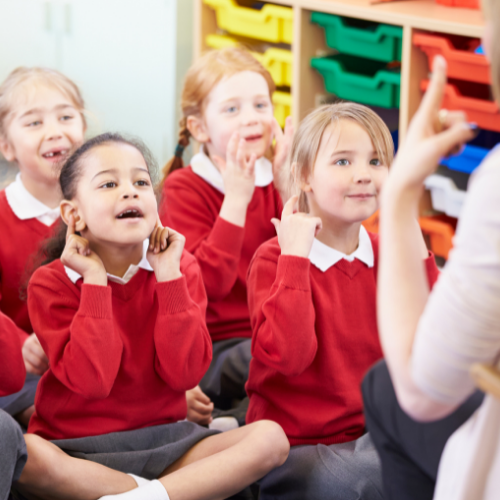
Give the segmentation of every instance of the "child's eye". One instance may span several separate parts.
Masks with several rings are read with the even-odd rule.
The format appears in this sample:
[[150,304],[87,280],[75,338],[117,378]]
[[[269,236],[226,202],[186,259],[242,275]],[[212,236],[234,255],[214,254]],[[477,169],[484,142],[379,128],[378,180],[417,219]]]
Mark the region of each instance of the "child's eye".
[[229,106],[231,107],[227,107],[225,111],[228,113],[232,113],[236,112],[238,108],[235,106]]
[[260,109],[264,109],[268,107],[268,103],[264,102],[261,102],[256,104],[256,108]]
[[379,159],[373,159],[370,161],[370,165],[379,166],[383,165],[382,164]]
[[136,185],[141,186],[149,186],[149,182],[146,180],[140,180],[136,182]]
[[102,185],[101,184],[101,188],[104,188],[109,189],[115,187],[116,187],[117,184],[115,182],[111,181],[110,181],[106,183]]
[[349,165],[349,160],[345,159],[339,159],[341,160],[337,160],[335,164],[341,166],[345,166]]
[[66,115],[62,117],[61,116],[60,120],[65,121],[73,119],[73,116],[67,115]]
[[32,127],[40,125],[42,122],[38,120],[32,122],[27,125],[28,127]]

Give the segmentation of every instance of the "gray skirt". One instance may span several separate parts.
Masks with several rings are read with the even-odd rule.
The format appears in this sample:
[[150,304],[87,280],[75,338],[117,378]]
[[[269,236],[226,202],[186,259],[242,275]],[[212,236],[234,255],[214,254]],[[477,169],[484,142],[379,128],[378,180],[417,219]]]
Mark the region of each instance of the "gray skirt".
[[92,461],[125,473],[131,473],[147,479],[156,479],[169,466],[190,450],[193,446],[206,437],[219,433],[219,431],[211,430],[187,421],[179,422],[134,430],[80,438],[57,440],[51,441],[69,455],[73,457]]

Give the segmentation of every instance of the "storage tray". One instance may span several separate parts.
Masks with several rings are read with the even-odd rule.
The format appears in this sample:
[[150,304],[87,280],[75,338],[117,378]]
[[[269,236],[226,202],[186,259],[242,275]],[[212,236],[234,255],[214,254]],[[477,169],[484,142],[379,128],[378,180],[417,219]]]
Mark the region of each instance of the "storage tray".
[[348,18],[319,12],[312,12],[311,17],[312,22],[321,26],[325,29],[326,42],[329,47],[337,50],[342,53],[353,55],[386,62],[401,61],[403,31],[401,27]]
[[290,93],[279,91],[274,91],[272,99],[274,107],[274,115],[280,126],[284,129],[286,118],[291,115],[292,97]]
[[437,3],[440,4],[452,7],[468,8],[473,9],[480,9],[480,0],[436,0]]
[[343,99],[350,100],[365,104],[388,108],[399,107],[400,93],[400,74],[399,69],[391,70],[386,69],[386,64],[375,61],[342,54],[325,57],[318,57],[311,59],[311,66],[320,72],[324,79],[327,92],[332,93]]
[[[291,87],[292,83],[292,52],[289,50],[271,47],[266,50],[263,53],[251,50],[253,56],[268,70],[277,86],[286,86]],[[229,36],[225,35],[209,34],[206,38],[206,44],[210,47],[216,49],[227,47],[234,47],[240,45],[247,46],[246,40],[242,40]]]
[[268,4],[264,4],[260,10],[250,8],[238,5],[235,0],[203,0],[205,4],[211,7],[216,11],[217,23],[220,28],[230,33],[275,43],[284,43],[291,44],[293,35],[293,13],[292,8]]
[[461,154],[444,158],[440,162],[440,164],[445,166],[450,169],[470,174],[479,166],[489,152],[489,150],[475,146],[469,145],[465,145],[464,149]]
[[465,199],[466,193],[465,191],[459,190],[451,179],[437,174],[435,174],[428,177],[425,181],[425,187],[430,190],[431,193],[432,205],[435,210],[443,212],[452,217],[459,217]]
[[419,224],[422,231],[429,239],[431,249],[436,256],[448,259],[449,253],[453,246],[453,239],[455,232],[454,226],[443,220],[442,216],[433,216],[429,217],[419,217]]
[[[500,112],[496,102],[476,97],[470,97],[462,94],[458,87],[454,84],[448,83],[445,88],[445,92],[442,104],[442,107],[451,110],[463,110],[467,115],[468,121],[477,123],[480,128],[500,132]],[[421,90],[426,91],[430,81],[424,79],[421,83]]]
[[441,55],[447,60],[447,77],[488,84],[491,82],[489,62],[484,55],[474,53],[480,44],[480,40],[472,39],[467,39],[450,35],[440,35],[421,33],[416,33],[413,37],[413,44],[421,48],[421,50],[428,56],[430,69],[436,55]]

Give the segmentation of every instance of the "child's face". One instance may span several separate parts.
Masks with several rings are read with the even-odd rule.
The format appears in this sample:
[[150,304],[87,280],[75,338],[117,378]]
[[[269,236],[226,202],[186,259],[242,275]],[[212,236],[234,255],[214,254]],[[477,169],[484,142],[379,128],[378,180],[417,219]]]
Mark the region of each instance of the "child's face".
[[112,143],[99,146],[91,150],[88,155],[82,158],[82,174],[79,180],[75,198],[70,203],[76,208],[76,230],[81,232],[93,244],[134,245],[143,242],[153,232],[157,219],[157,204],[147,165],[141,153],[135,148],[127,144]]
[[57,182],[57,171],[54,167],[57,163],[61,162],[68,156],[68,152],[83,144],[85,129],[82,117],[70,99],[57,89],[43,85],[34,86],[17,98],[13,108],[14,110],[6,130],[7,136],[0,144],[2,152],[8,161],[16,161],[23,175],[28,175],[35,180],[44,183]]
[[243,71],[221,81],[212,90],[207,99],[207,103],[204,114],[204,127],[206,134],[206,144],[210,156],[216,155],[222,158],[226,158],[226,149],[230,138],[234,132],[238,132],[246,141],[246,151],[248,155],[255,153],[257,158],[262,157],[271,145],[272,133],[273,108],[269,95],[269,87],[263,76],[253,71]]
[[330,124],[323,135],[313,171],[303,186],[307,197],[311,213],[322,218],[326,222],[329,218],[345,223],[354,223],[363,221],[370,217],[378,208],[380,190],[388,174],[388,166],[382,165],[368,134],[360,125],[350,120],[341,120],[338,124]]

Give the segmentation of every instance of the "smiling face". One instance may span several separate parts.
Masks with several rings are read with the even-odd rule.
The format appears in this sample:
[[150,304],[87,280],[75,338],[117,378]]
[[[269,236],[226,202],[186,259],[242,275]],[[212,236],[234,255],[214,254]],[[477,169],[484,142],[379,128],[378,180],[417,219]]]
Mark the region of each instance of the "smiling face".
[[46,184],[57,183],[57,170],[54,166],[65,159],[70,151],[81,145],[84,140],[85,127],[81,113],[76,109],[73,102],[62,92],[51,86],[30,84],[25,92],[19,92],[12,106],[13,111],[6,127],[6,136],[0,142],[2,152],[8,161],[16,161],[23,177],[28,177],[33,181]]
[[362,222],[371,216],[379,208],[379,196],[380,190],[388,174],[388,166],[383,164],[376,152],[369,135],[361,126],[351,120],[344,119],[336,123],[332,123],[328,126],[323,134],[313,170],[302,187],[306,194],[311,214],[322,218],[325,224],[328,220],[348,224]]
[[63,218],[67,219],[72,212],[75,217],[76,228],[90,243],[96,249],[103,245],[122,247],[139,244],[149,237],[155,226],[157,219],[157,204],[147,164],[141,153],[133,146],[123,143],[105,143],[90,150],[80,161],[81,174],[74,199],[62,201]]
[[212,90],[208,96],[202,119],[197,117],[189,117],[188,126],[193,136],[200,142],[205,144],[210,156],[216,155],[225,159],[227,145],[233,133],[238,132],[246,141],[246,153],[249,155],[254,153],[258,159],[263,156],[271,145],[272,134],[273,109],[270,97],[268,84],[263,76],[253,71],[242,71],[220,81]]

